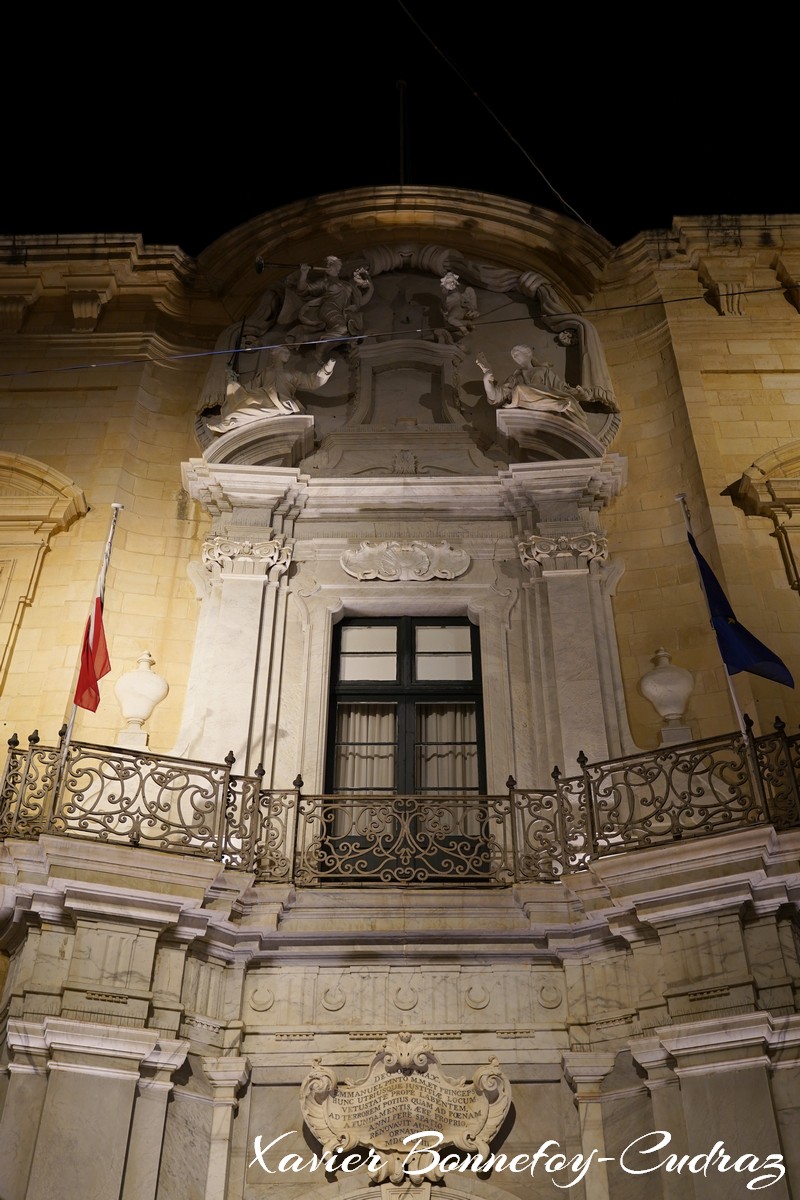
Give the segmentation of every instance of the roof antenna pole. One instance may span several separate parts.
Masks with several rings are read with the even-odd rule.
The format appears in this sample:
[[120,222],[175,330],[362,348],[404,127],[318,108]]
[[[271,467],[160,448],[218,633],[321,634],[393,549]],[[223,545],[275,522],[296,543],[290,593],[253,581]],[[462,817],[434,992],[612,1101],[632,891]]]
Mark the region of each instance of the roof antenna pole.
[[397,81],[396,85],[399,95],[399,109],[398,113],[399,129],[399,180],[400,186],[405,186],[405,135],[406,103],[406,81],[401,79]]

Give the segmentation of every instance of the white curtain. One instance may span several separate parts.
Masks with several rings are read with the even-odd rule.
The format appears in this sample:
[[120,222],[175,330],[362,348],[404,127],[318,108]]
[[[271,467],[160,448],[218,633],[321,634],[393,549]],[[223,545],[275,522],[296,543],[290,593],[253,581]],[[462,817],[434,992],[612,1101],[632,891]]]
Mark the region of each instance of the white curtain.
[[[476,792],[479,787],[476,714],[474,702],[416,704],[415,791],[427,793],[443,793]],[[334,791],[393,791],[396,787],[397,723],[396,705],[389,703],[360,701],[353,703],[339,703],[337,707],[337,742],[335,754]]]
[[456,703],[416,704],[416,768],[417,790],[421,792],[444,792],[477,791],[478,784],[477,732],[475,706],[473,702]]
[[363,790],[394,790],[396,774],[396,705],[389,703],[358,702],[338,705],[334,778],[334,791]]

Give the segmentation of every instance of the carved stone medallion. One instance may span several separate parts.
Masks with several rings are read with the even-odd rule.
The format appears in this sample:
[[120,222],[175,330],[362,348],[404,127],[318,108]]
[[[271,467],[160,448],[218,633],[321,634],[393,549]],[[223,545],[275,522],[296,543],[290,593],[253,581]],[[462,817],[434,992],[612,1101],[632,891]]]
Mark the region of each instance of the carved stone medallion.
[[470,557],[464,550],[456,549],[444,542],[436,544],[420,541],[409,542],[386,541],[378,543],[362,542],[357,550],[348,550],[341,556],[340,563],[345,572],[361,581],[377,579],[388,581],[422,581],[434,579],[453,579],[463,574],[470,565]]

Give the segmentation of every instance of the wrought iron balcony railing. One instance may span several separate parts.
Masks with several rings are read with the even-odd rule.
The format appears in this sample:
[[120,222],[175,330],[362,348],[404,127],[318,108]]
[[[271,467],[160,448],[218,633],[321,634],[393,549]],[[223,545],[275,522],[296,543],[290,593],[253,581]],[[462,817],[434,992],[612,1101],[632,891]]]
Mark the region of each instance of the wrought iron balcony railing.
[[761,737],[729,735],[594,764],[579,756],[580,773],[567,779],[555,768],[552,789],[521,789],[509,778],[507,794],[492,796],[307,796],[298,777],[290,789],[264,789],[261,768],[251,776],[235,775],[233,754],[220,765],[80,743],[47,747],[33,733],[25,750],[12,737],[0,792],[0,839],[35,839],[44,834],[125,844],[214,859],[266,882],[291,882],[298,886],[390,884],[496,886],[521,881],[549,881],[585,868],[596,858],[764,824],[783,829],[800,826],[800,735],[789,736],[778,719],[773,732]]

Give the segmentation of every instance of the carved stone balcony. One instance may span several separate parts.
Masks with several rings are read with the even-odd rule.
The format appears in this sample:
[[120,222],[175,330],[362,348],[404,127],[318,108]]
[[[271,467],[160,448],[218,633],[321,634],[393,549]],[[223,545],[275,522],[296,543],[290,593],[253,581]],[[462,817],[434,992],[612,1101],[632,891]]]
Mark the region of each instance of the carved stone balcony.
[[135,846],[217,860],[228,868],[252,873],[256,882],[290,882],[297,886],[504,886],[523,881],[550,881],[586,868],[595,858],[768,824],[779,830],[800,826],[800,735],[789,736],[780,720],[772,733],[761,737],[730,735],[593,764],[579,756],[580,773],[567,779],[554,769],[552,789],[522,789],[510,778],[508,793],[496,796],[304,795],[299,777],[289,789],[263,789],[263,771],[247,777],[233,774],[233,755],[220,765],[75,742],[47,747],[32,734],[26,750],[12,737],[0,792],[0,840],[35,839],[44,834]]

